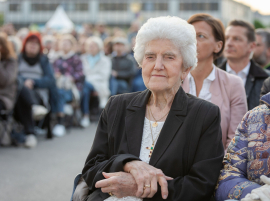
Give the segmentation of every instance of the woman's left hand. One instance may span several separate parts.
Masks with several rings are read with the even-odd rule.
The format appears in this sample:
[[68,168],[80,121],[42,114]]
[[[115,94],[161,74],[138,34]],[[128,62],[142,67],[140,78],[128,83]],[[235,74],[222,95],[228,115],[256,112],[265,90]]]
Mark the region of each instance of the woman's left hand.
[[101,188],[101,191],[104,193],[111,193],[117,197],[118,198],[120,198],[128,196],[136,196],[137,189],[137,185],[135,180],[133,176],[129,173],[121,172],[111,173],[107,173],[103,172],[103,176],[106,178],[97,182],[96,181],[95,187],[97,188]]

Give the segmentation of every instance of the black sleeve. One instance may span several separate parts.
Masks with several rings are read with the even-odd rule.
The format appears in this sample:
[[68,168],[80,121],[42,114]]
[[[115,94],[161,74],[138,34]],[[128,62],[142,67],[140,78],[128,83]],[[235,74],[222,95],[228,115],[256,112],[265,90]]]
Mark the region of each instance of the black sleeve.
[[124,154],[114,155],[111,157],[109,157],[109,148],[108,135],[109,131],[108,120],[108,113],[110,109],[111,104],[114,97],[111,97],[102,113],[97,129],[94,141],[82,172],[83,177],[89,187],[90,191],[92,192],[96,190],[95,185],[97,181],[104,179],[102,172],[115,172],[124,171],[123,168],[126,162],[134,160],[140,160],[139,158],[133,155],[129,154]]
[[261,97],[266,94],[270,92],[270,77],[266,79],[263,83],[261,90],[260,97]]
[[[222,167],[222,163],[224,152],[222,141],[222,137],[220,123],[221,120],[219,108],[216,106],[212,106],[208,111],[204,117],[202,121],[204,121],[195,156],[193,163],[187,175],[183,177],[177,177],[172,180],[168,181],[168,186],[169,194],[167,200],[178,201],[196,201],[194,200],[203,201],[209,201],[213,193]],[[160,186],[158,191],[152,199],[156,201],[162,200]],[[144,200],[150,200],[149,198]]]

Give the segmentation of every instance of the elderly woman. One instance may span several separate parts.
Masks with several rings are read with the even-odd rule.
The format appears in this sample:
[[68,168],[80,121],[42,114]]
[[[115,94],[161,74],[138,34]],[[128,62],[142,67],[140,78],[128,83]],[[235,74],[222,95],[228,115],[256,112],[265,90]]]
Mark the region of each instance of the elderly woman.
[[91,92],[96,91],[99,99],[99,107],[104,109],[110,94],[109,85],[109,81],[111,73],[111,59],[104,55],[103,50],[103,41],[99,37],[93,36],[88,38],[85,45],[86,53],[81,56],[81,59],[83,64],[83,68],[85,76],[85,81],[82,93],[82,111],[84,116],[81,122],[81,126],[86,127],[90,124],[89,118],[89,104]]
[[109,201],[131,200],[138,201],[144,198],[156,201],[166,199],[175,201],[180,200],[190,201],[199,200],[210,200],[219,174],[224,153],[220,125],[220,114],[218,106],[185,93],[181,87],[181,83],[188,74],[191,69],[195,67],[197,62],[196,53],[196,34],[194,28],[185,21],[177,17],[159,17],[149,19],[141,28],[138,33],[134,50],[135,57],[142,69],[143,80],[147,88],[145,91],[111,97],[102,114],[97,130],[94,142],[82,172],[83,178],[89,189],[88,201],[104,200]]
[[198,97],[213,103],[220,107],[221,115],[221,124],[223,145],[225,150],[226,150],[231,140],[233,139],[235,131],[242,118],[247,111],[247,102],[245,96],[245,89],[241,79],[238,77],[230,74],[218,68],[213,64],[214,60],[220,56],[224,48],[225,40],[224,28],[221,22],[210,15],[206,14],[195,14],[189,18],[188,22],[194,26],[197,37],[198,66],[189,73],[183,84],[184,91]]

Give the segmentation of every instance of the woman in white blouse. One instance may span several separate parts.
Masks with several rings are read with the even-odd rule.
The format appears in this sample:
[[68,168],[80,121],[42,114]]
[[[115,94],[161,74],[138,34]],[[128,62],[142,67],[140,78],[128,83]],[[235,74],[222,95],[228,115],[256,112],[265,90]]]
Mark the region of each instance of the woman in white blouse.
[[196,14],[189,18],[188,22],[194,26],[197,38],[197,52],[198,64],[196,68],[189,73],[183,84],[184,91],[198,97],[213,103],[220,107],[221,115],[221,124],[223,145],[225,150],[226,151],[230,142],[234,136],[235,131],[242,118],[247,111],[247,105],[244,85],[241,79],[218,68],[213,64],[214,60],[220,56],[224,48],[225,41],[224,28],[220,21],[207,14]]
[[140,201],[144,199],[158,201],[165,199],[173,201],[180,200],[190,201],[199,200],[209,200],[212,196],[221,167],[224,154],[221,138],[219,108],[213,104],[185,93],[181,87],[181,83],[191,69],[195,67],[197,62],[196,53],[196,36],[194,28],[185,21],[177,17],[161,17],[149,19],[138,32],[134,49],[134,57],[142,69],[142,76],[146,87],[146,91],[119,95],[110,98],[101,116],[92,147],[82,171],[82,177],[86,184],[86,189],[89,190],[87,201]]

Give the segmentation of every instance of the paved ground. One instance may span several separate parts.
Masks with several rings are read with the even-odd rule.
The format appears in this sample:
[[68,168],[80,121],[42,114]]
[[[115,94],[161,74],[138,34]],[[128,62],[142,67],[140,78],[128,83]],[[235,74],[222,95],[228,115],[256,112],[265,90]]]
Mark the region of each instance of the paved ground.
[[14,147],[6,148],[0,147],[0,201],[69,201],[72,192],[74,176],[75,177],[77,173],[81,172],[83,165],[91,147],[95,132],[96,125],[92,125],[86,129],[73,129],[65,136],[61,138],[55,138],[52,140],[47,140],[42,137],[39,137],[39,144],[35,149],[15,148]]

